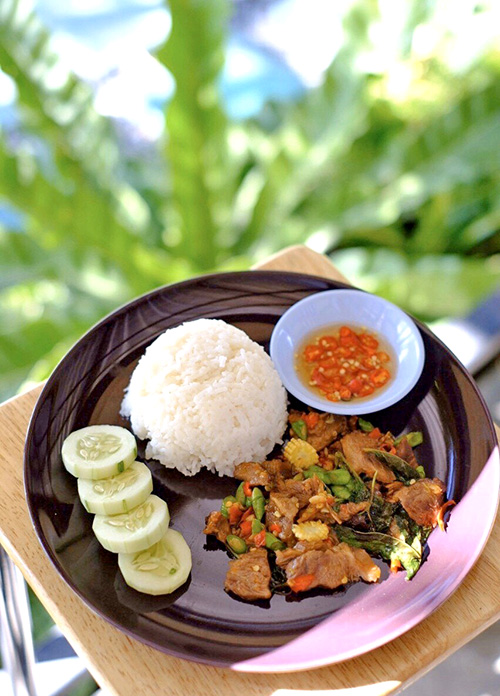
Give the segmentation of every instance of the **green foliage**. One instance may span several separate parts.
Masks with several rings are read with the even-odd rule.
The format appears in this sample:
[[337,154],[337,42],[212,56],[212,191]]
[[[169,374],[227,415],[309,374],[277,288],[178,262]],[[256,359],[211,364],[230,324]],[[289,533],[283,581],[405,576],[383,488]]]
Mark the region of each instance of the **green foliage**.
[[224,62],[223,45],[229,6],[225,0],[213,0],[209,3],[198,1],[171,0],[169,4],[172,17],[172,30],[168,41],[157,56],[176,78],[176,91],[167,111],[166,122],[168,140],[166,149],[172,175],[172,206],[178,218],[178,229],[173,231],[179,240],[177,251],[187,256],[201,269],[212,269],[218,261],[219,231],[226,224],[231,190],[231,179],[228,171],[227,122],[219,101],[216,81]]
[[[23,215],[22,231],[0,228],[0,398],[13,394],[26,379],[43,379],[66,350],[90,325],[125,301],[156,286],[210,270],[248,267],[252,262],[288,244],[305,243],[328,254],[355,283],[391,299],[424,320],[468,311],[500,282],[500,149],[495,145],[500,124],[500,59],[495,50],[485,50],[458,70],[451,65],[450,31],[442,31],[442,4],[408,0],[394,16],[387,4],[372,0],[353,0],[345,17],[343,41],[322,82],[293,104],[268,104],[257,117],[239,123],[229,120],[222,106],[219,85],[231,8],[229,0],[171,0],[172,32],[156,55],[174,77],[177,89],[165,112],[166,137],[144,156],[130,156],[111,122],[94,111],[92,90],[68,72],[51,50],[50,37],[35,15],[25,10],[23,0],[5,0],[0,7],[0,65],[16,84],[18,123],[0,134],[0,205],[7,203]],[[424,32],[442,33],[433,50],[417,49]],[[478,11],[471,7],[464,21],[472,29]]]

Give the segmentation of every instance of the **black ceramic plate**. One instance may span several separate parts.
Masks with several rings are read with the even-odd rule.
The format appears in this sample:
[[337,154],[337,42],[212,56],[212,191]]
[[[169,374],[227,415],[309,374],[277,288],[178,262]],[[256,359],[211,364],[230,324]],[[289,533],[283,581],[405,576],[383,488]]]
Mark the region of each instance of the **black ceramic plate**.
[[[435,531],[431,537],[431,556],[411,583],[405,583],[401,574],[387,579],[387,567],[383,567],[383,582],[375,587],[359,583],[336,593],[319,592],[295,602],[279,594],[266,603],[244,603],[226,594],[223,589],[227,560],[223,551],[212,546],[202,532],[206,514],[219,506],[221,498],[234,491],[234,480],[203,473],[189,479],[152,461],[147,462],[153,472],[155,492],[169,503],[173,527],[183,533],[194,554],[191,580],[172,596],[148,597],[127,587],[118,571],[116,556],[102,549],[91,532],[91,519],[78,500],[76,482],[63,468],[60,455],[62,441],[72,431],[92,423],[125,424],[119,416],[119,406],[132,369],[148,345],[164,330],[199,317],[219,318],[237,326],[266,347],[274,325],[288,307],[309,294],[346,286],[310,276],[277,272],[247,272],[207,276],[160,289],[134,301],[111,315],[86,334],[56,368],[41,394],[30,423],[25,450],[25,489],[31,516],[40,541],[59,573],[93,610],[125,632],[165,652],[190,659],[247,670],[272,671],[300,669],[340,660],[364,652],[402,633],[429,613],[454,590],[483,548],[495,515],[498,491],[498,460],[494,430],[483,402],[471,378],[453,356],[425,327],[419,325],[425,345],[426,362],[422,378],[402,403],[370,417],[379,427],[397,433],[406,426],[424,432],[425,442],[419,449],[419,458],[428,471],[446,481],[448,497],[460,502],[452,516],[447,536]],[[468,524],[466,541],[461,537],[469,509],[479,495],[482,504],[474,512],[474,525]]]

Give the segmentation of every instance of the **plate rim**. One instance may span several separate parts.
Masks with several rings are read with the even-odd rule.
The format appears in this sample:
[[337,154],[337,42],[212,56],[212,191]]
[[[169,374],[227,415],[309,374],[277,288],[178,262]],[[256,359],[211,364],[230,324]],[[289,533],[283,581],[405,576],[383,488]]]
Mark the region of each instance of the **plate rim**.
[[[174,283],[166,284],[146,292],[121,305],[106,315],[81,335],[56,365],[43,387],[37,399],[28,423],[23,451],[23,488],[31,522],[36,534],[37,540],[53,567],[69,587],[94,614],[125,634],[159,651],[184,660],[243,672],[280,673],[304,671],[338,663],[368,653],[402,635],[429,616],[455,592],[482,554],[493,528],[500,503],[500,490],[497,484],[493,513],[487,530],[483,535],[480,546],[475,549],[473,560],[465,565],[451,589],[429,611],[409,622],[402,628],[394,630],[389,637],[384,636],[360,650],[356,649],[339,656],[317,661],[311,660],[302,663],[267,667],[256,664],[260,660],[285,648],[329,621],[332,617],[323,620],[300,636],[287,643],[255,657],[236,662],[228,663],[199,656],[178,651],[174,644],[163,646],[114,620],[92,604],[74,583],[50,548],[31,503],[28,483],[29,449],[34,435],[33,428],[44,401],[52,386],[52,381],[55,375],[78,348],[81,343],[102,326],[145,301],[172,289],[183,288],[204,281],[228,279],[244,276],[255,278],[260,275],[266,278],[282,276],[285,281],[290,276],[310,282],[316,281],[330,286],[317,292],[339,289],[354,289],[373,294],[342,281],[314,274],[274,269],[256,269],[202,274]],[[494,424],[484,398],[468,370],[449,348],[422,322],[406,312],[415,323],[418,329],[439,345],[446,353],[448,360],[457,365],[478,398],[494,445],[490,457],[494,457],[496,480],[500,483],[500,448]],[[489,461],[481,468],[481,474]]]

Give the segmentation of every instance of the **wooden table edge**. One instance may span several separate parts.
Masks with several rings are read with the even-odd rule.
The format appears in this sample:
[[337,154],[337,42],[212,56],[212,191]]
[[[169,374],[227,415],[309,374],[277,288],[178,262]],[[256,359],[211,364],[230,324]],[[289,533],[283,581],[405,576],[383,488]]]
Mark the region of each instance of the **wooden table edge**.
[[[78,653],[83,654],[85,661],[90,663],[89,669],[94,673],[98,683],[116,693],[114,685],[101,670],[97,669],[92,663],[92,657],[74,632],[68,619],[60,613],[58,605],[52,598],[49,590],[34,576],[14,545],[0,529],[0,542],[14,562],[20,569],[24,576],[55,621],[66,635]],[[417,680],[434,667],[482,632],[500,618],[500,605],[498,612],[490,614],[487,619],[470,633],[447,645],[445,650],[403,680],[393,680],[332,690],[328,690],[330,694],[360,696],[385,696],[396,692]],[[296,246],[281,251],[253,267],[255,269],[281,270],[295,272],[304,272],[348,283],[347,279],[335,268],[327,258],[303,246]],[[15,397],[0,405],[0,409],[18,404],[24,400],[37,398],[43,386],[39,385],[30,391]],[[311,671],[311,681],[318,681],[317,677],[324,676],[330,670],[334,670],[337,665]],[[355,659],[358,663],[384,648],[382,647]],[[280,696],[298,692],[280,689]],[[227,678],[236,677],[236,673],[226,672]],[[270,680],[284,675],[269,675]],[[192,663],[185,662],[186,666],[195,669]],[[395,645],[402,637],[390,642]],[[46,555],[40,546],[37,551]],[[500,441],[500,428],[496,427]],[[350,660],[342,665],[347,665],[354,660]],[[33,532],[33,539],[39,544]],[[67,587],[68,593],[73,593]],[[497,521],[494,528],[499,526]],[[406,634],[413,632],[416,627]]]

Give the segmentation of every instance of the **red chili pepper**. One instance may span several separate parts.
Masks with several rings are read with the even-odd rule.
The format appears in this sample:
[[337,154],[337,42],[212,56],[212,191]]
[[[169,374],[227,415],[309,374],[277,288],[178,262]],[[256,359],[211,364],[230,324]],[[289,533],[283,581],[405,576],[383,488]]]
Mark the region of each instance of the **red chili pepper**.
[[366,347],[371,349],[375,349],[379,347],[379,343],[373,336],[366,334],[361,334],[360,333],[359,338],[362,344]]
[[339,390],[340,397],[341,399],[346,401],[350,400],[352,395],[350,389],[346,387],[341,387]]
[[242,521],[246,520],[249,516],[254,515],[254,512],[253,507],[248,507],[243,513],[241,520]]
[[318,423],[319,421],[319,414],[315,412],[311,412],[302,417],[309,429],[313,430]]
[[282,529],[280,525],[276,523],[272,523],[269,528],[270,532],[276,532],[277,534],[281,533]]
[[228,518],[231,525],[236,525],[239,521],[242,516],[242,510],[238,503],[233,503],[228,509]]
[[370,381],[374,386],[379,387],[384,385],[390,378],[390,374],[388,370],[384,368],[373,370],[369,373],[369,377]]
[[243,491],[246,497],[251,497],[252,493],[252,489],[249,482],[245,482],[243,487]]
[[246,520],[242,522],[241,521],[240,526],[241,534],[243,537],[247,537],[251,535],[252,526],[252,522],[250,520]]
[[288,580],[288,584],[294,592],[306,591],[311,585],[315,578],[314,574],[304,574],[298,576],[295,578]]
[[363,386],[363,385],[362,381],[358,378],[354,378],[350,380],[350,381],[347,385],[347,386],[353,393],[357,394],[362,390]]
[[265,529],[262,529],[258,534],[254,535],[253,540],[256,547],[260,547],[265,546],[265,540],[266,542],[265,533]]
[[[353,398],[370,396],[377,389],[385,385],[391,376],[390,371],[381,365],[390,363],[390,356],[384,351],[379,349],[379,342],[375,336],[367,333],[358,333],[350,327],[344,325],[339,330],[338,336],[325,335],[317,337],[315,342],[305,347],[302,355],[311,385],[332,401],[349,401]],[[308,421],[308,417],[303,419],[312,430],[316,424]]]
[[447,509],[457,504],[454,500],[450,500],[442,505],[438,513],[437,519],[437,523],[441,531],[445,531],[446,526],[444,520],[444,515]]
[[304,355],[306,362],[315,362],[321,356],[322,352],[321,348],[317,346],[312,345],[305,347]]
[[368,432],[369,437],[373,439],[378,439],[380,436],[381,438],[381,432],[379,428],[374,428],[369,434]]
[[338,342],[335,337],[331,336],[324,336],[320,338],[319,343],[321,347],[331,350],[332,348],[336,348],[338,346]]

